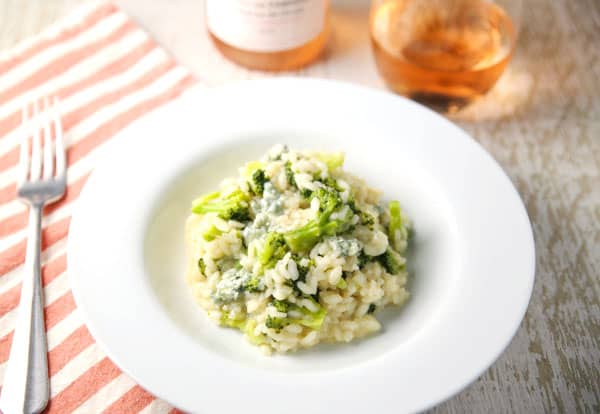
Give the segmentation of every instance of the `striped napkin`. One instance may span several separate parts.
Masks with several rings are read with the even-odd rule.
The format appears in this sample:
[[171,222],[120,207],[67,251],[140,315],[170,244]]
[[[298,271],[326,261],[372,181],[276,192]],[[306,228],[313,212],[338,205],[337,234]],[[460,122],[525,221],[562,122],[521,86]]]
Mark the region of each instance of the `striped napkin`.
[[46,413],[166,413],[177,410],[146,392],[113,364],[99,348],[88,332],[76,307],[69,287],[65,249],[72,207],[93,168],[103,144],[127,125],[174,98],[196,82],[188,70],[180,66],[122,11],[110,2],[86,4],[41,34],[0,55],[0,379],[4,377],[18,305],[26,242],[27,211],[25,206],[15,199],[15,182],[18,157],[20,110],[24,102],[34,96],[59,96],[61,104],[62,117],[68,151],[68,187],[64,199],[46,209],[43,222],[42,269],[46,305],[45,312],[49,351],[49,374],[51,378],[51,400]]

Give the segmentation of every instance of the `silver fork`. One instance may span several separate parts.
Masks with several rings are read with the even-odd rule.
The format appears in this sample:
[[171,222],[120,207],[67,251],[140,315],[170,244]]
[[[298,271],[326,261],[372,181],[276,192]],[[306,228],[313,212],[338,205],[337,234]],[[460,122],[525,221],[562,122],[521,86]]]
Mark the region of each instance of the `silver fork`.
[[[47,343],[44,319],[43,295],[40,266],[40,248],[42,209],[46,204],[54,202],[64,194],[66,186],[66,159],[62,133],[62,127],[56,97],[51,101],[47,98],[24,105],[22,113],[22,138],[20,152],[20,169],[17,187],[18,198],[29,205],[29,232],[20,301],[14,334],[0,399],[0,410],[5,414],[39,413],[46,407],[49,397],[49,382],[47,364]],[[28,148],[31,137],[31,156]],[[55,139],[53,146],[52,135]]]

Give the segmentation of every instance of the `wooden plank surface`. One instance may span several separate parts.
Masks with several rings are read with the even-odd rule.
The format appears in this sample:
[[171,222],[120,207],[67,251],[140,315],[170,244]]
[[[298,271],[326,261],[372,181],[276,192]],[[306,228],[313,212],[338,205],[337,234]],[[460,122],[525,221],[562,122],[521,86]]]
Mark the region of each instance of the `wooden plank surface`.
[[[456,115],[453,119],[470,133],[498,160],[518,188],[533,223],[537,252],[537,271],[534,292],[525,320],[509,347],[499,360],[472,385],[455,397],[432,410],[439,413],[569,412],[600,412],[600,0],[525,0],[521,35],[515,59],[497,85],[488,95]],[[170,51],[210,86],[233,80],[271,76],[242,69],[223,59],[206,38],[201,0],[120,0],[120,4],[135,17]],[[369,49],[367,23],[368,0],[340,0],[334,3],[331,41],[323,60],[296,74],[344,80],[383,89]],[[37,32],[82,1],[74,0],[0,0],[0,49],[4,49]]]

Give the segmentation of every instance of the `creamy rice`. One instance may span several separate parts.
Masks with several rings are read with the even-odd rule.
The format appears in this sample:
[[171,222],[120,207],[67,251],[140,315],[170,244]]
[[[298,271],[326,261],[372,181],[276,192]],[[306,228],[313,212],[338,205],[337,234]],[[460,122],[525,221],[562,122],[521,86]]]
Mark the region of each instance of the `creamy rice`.
[[198,303],[215,323],[241,330],[249,341],[267,353],[292,351],[313,346],[321,342],[348,342],[379,330],[381,326],[374,316],[387,304],[401,305],[409,298],[404,254],[408,241],[409,224],[396,201],[380,204],[380,192],[370,187],[362,180],[343,171],[343,154],[291,150],[278,144],[259,161],[251,162],[241,168],[238,177],[223,180],[218,191],[196,199],[186,225],[186,239],[189,261],[187,280]]

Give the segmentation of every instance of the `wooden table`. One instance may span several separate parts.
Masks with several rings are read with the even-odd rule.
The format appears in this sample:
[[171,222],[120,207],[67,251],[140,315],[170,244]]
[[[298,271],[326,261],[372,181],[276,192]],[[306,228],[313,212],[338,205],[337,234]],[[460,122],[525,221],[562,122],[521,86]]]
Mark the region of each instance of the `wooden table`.
[[[434,412],[464,413],[547,412],[600,412],[600,15],[600,0],[526,0],[521,36],[515,59],[497,85],[487,96],[455,116],[454,120],[475,137],[502,165],[520,192],[533,223],[537,250],[537,274],[533,295],[525,320],[506,352],[478,381],[457,396],[435,408]],[[246,71],[224,60],[213,47],[205,33],[202,0],[120,0],[120,4],[135,17],[170,51],[210,86],[237,79],[256,78],[272,75]],[[340,0],[335,2],[332,17],[333,32],[326,56],[318,63],[295,74],[344,80],[379,88],[384,87],[376,71],[369,47],[367,25],[368,0]],[[0,0],[0,48],[5,48],[36,32],[74,7],[81,0]]]

